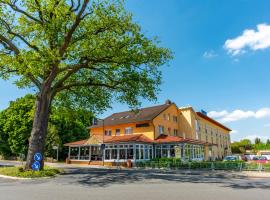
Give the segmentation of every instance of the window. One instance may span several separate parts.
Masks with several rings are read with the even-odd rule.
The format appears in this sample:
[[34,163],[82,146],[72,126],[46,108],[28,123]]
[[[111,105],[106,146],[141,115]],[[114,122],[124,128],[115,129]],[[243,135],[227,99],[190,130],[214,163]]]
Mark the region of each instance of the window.
[[173,116],[173,120],[176,124],[178,120],[177,117],[177,116]]
[[111,136],[112,135],[112,131],[110,130],[105,130],[105,135],[107,136]]
[[134,158],[133,147],[128,149],[127,150],[127,159],[133,159]]
[[106,149],[105,152],[105,160],[110,160],[110,152],[111,150],[110,149]]
[[166,120],[167,118],[166,119],[166,114],[163,114],[163,119]]
[[167,115],[167,120],[170,121],[170,114]]
[[168,134],[172,133],[171,132],[171,128],[168,128]]
[[128,127],[126,128],[125,129],[125,135],[129,135],[133,133],[133,131],[132,127]]
[[207,134],[208,133],[207,126],[206,124],[205,126],[205,133]]
[[164,134],[164,126],[159,125],[158,127],[159,131],[160,136],[162,134]]
[[198,120],[195,120],[196,131],[200,131],[200,124]]
[[120,129],[116,129],[115,131],[115,135],[120,135]]
[[174,136],[177,136],[178,134],[178,130],[176,129],[174,129]]
[[136,124],[137,129],[138,128],[143,127],[149,127],[149,123],[144,123],[142,124]]

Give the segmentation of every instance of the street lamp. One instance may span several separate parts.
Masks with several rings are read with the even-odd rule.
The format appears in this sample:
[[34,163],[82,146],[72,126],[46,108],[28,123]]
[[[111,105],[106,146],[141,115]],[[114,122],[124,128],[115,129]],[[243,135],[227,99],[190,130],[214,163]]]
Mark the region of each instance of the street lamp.
[[102,131],[103,129],[102,134],[102,142],[101,146],[102,154],[102,164],[104,167],[104,155],[105,157],[104,153],[105,155],[104,148],[105,150],[104,137],[105,133],[105,129],[104,125],[105,127],[104,123],[105,125],[104,120],[105,119],[95,118],[93,120],[93,125],[97,125],[98,123],[98,121],[102,121]]

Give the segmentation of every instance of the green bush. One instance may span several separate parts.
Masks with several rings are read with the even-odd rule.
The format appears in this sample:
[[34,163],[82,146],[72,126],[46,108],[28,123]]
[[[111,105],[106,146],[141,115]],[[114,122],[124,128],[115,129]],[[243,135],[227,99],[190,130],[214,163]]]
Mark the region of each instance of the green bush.
[[48,177],[52,177],[56,175],[57,174],[61,173],[62,170],[54,168],[46,167],[44,167],[44,169],[39,171],[27,170],[25,170],[21,167],[0,167],[0,174],[3,175],[15,177],[30,178]]
[[[177,158],[156,158],[149,161],[141,161],[136,163],[137,168],[138,167],[157,168],[179,169],[207,169],[228,170],[239,170],[250,169],[255,168],[255,166],[250,166],[247,164],[241,161],[229,161],[225,162],[221,161],[213,161],[215,162],[204,161],[200,162],[196,161],[182,161],[181,159]],[[264,167],[264,168],[270,170],[270,164]],[[256,169],[257,169],[257,165],[256,164]]]

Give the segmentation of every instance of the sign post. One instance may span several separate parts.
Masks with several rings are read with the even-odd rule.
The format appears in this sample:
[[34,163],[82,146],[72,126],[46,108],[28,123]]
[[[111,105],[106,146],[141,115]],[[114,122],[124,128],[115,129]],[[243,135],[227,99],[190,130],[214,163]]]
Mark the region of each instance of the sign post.
[[33,166],[31,166],[34,171],[39,171],[41,166],[40,163],[42,161],[42,157],[41,153],[36,153],[34,156],[34,158],[35,162],[31,165]]
[[58,161],[59,150],[58,146],[53,146],[53,149],[57,151],[57,156],[56,160]]

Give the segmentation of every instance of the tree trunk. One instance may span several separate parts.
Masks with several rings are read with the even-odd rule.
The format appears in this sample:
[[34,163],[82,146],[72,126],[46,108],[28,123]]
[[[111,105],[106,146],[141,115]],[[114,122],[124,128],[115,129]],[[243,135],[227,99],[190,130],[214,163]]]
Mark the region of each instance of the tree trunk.
[[48,121],[52,97],[50,91],[50,87],[46,86],[48,87],[43,87],[37,96],[36,102],[35,105],[35,111],[32,130],[31,132],[31,136],[29,141],[29,145],[26,164],[25,167],[26,170],[32,169],[32,165],[35,161],[33,156],[37,153],[41,153],[42,157],[42,159],[40,162],[40,169],[43,169],[44,163],[44,150],[46,137],[47,133]]

